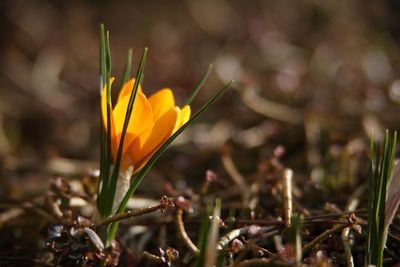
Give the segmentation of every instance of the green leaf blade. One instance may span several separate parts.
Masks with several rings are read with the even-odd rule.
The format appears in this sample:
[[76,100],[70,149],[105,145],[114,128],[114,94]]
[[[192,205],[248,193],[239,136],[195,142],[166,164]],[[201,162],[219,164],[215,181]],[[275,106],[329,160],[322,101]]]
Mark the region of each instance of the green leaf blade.
[[213,68],[213,66],[214,65],[210,64],[207,70],[203,75],[197,84],[192,92],[191,96],[187,99],[186,103],[187,105],[191,105],[191,104],[198,93],[203,86],[206,81],[208,78]]

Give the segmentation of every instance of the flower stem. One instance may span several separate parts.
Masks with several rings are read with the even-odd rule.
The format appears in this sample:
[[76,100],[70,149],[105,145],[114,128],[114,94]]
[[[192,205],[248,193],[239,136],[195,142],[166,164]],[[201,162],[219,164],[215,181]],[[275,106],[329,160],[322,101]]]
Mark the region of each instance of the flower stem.
[[133,167],[131,166],[125,170],[121,170],[118,177],[115,195],[112,208],[112,214],[116,214],[116,212],[121,202],[128,191],[130,186],[130,180],[133,173]]

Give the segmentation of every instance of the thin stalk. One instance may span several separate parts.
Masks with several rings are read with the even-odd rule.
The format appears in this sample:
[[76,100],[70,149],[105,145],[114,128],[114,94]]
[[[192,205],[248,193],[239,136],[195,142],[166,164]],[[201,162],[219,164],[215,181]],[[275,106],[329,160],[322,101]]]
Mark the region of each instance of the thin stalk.
[[175,218],[179,236],[180,236],[184,243],[195,255],[199,254],[199,250],[196,246],[192,241],[188,235],[185,229],[185,227],[183,221],[183,210],[180,208],[178,208],[176,212],[176,218]]
[[214,267],[217,259],[217,249],[216,249],[219,231],[219,221],[221,210],[221,201],[218,197],[215,201],[215,206],[213,211],[213,215],[211,220],[209,229],[207,237],[207,244],[205,254],[204,263],[203,267]]
[[196,256],[195,265],[197,267],[203,267],[204,265],[204,259],[206,251],[207,239],[208,232],[210,227],[210,223],[209,218],[211,212],[211,208],[209,205],[206,212],[204,213],[202,222],[200,228],[197,247],[199,248],[199,252]]
[[107,115],[106,148],[106,156],[105,161],[107,166],[106,167],[105,177],[106,185],[104,193],[105,195],[105,201],[104,205],[103,216],[108,216],[109,214],[107,210],[107,202],[109,194],[110,172],[110,168],[112,160],[111,141],[111,114],[112,110],[111,105],[111,86],[110,82],[111,74],[111,58],[109,42],[109,33],[107,30],[106,35],[106,80],[105,85],[106,83],[107,105]]
[[[111,135],[110,124],[111,104],[110,87],[111,65],[111,58],[109,40],[109,32],[106,32],[102,23],[100,26],[100,62],[100,96],[102,95],[104,86],[106,85],[107,103],[107,121],[105,126],[100,108],[101,133],[100,178],[99,180],[97,206],[101,216],[102,217],[106,216],[106,199],[108,188],[110,174],[111,158]],[[100,106],[102,101],[100,97]],[[103,130],[107,128],[107,131]]]
[[345,254],[346,261],[347,263],[347,267],[354,267],[354,262],[351,251],[349,239],[350,227],[345,227],[347,228],[344,228],[341,235],[341,239]]
[[366,253],[366,265],[374,265],[379,267],[383,265],[383,254],[386,240],[385,231],[385,210],[386,206],[387,190],[394,164],[394,159],[397,139],[397,135],[396,131],[391,139],[387,129],[385,136],[382,155],[379,152],[379,146],[374,144],[373,137],[371,138],[370,149],[370,160],[368,186],[368,213],[367,232],[368,230]]
[[122,81],[122,85],[124,85],[130,78],[131,71],[132,59],[133,53],[132,49],[129,49],[128,52],[127,58],[124,70],[124,73]]
[[291,225],[293,209],[292,185],[293,172],[291,169],[285,169],[283,173],[283,196],[284,216],[285,227],[290,227]]
[[192,102],[204,84],[208,78],[208,77],[212,70],[213,66],[214,65],[210,64],[207,70],[203,75],[197,84],[192,92],[191,96],[187,99],[186,103],[187,105],[191,105]]
[[349,226],[348,222],[347,224],[339,225],[334,226],[333,228],[325,231],[313,240],[307,244],[302,248],[303,254],[307,254],[317,245],[323,241],[327,239],[333,234],[341,231],[345,228]]
[[[102,194],[104,183],[105,177],[104,177],[106,166],[105,158],[106,152],[106,135],[103,129],[105,129],[102,117],[102,112],[100,107],[100,124],[101,141],[100,164],[100,174],[97,192],[98,192],[97,205],[98,210],[101,212],[104,204]],[[101,108],[101,97],[105,80],[105,41],[104,26],[102,23],[100,26],[100,91],[99,89],[100,95],[100,106]]]
[[158,210],[162,210],[166,208],[164,205],[160,204],[158,205],[146,208],[143,208],[135,210],[130,210],[120,214],[114,215],[111,216],[105,219],[100,223],[95,226],[97,227],[106,226],[112,223],[123,220],[128,219],[146,214],[154,212]]

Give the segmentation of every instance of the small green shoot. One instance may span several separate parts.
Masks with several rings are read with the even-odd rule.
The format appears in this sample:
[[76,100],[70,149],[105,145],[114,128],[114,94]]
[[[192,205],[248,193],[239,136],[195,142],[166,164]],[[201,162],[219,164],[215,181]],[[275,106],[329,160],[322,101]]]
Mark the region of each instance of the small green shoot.
[[[236,211],[234,209],[230,209],[229,212],[228,218],[229,218],[227,226],[223,234],[224,235],[232,231],[234,225],[235,215]],[[225,258],[227,254],[227,251],[224,247],[219,253],[216,265],[217,267],[221,267],[225,265]]]
[[217,244],[219,232],[219,224],[221,209],[221,199],[217,198],[215,202],[215,205],[207,237],[207,242],[204,261],[204,266],[207,267],[214,267],[217,259],[218,254],[217,249]]
[[293,214],[291,225],[288,232],[288,241],[293,245],[295,253],[297,263],[300,264],[302,259],[302,252],[301,235],[301,231],[303,227],[304,216],[302,215],[298,216],[297,214]]
[[[204,215],[200,228],[198,242],[199,253],[196,258],[195,265],[196,267],[213,266],[216,260],[216,244],[218,236],[218,219],[220,215],[221,207],[221,203],[220,199],[216,199],[216,203],[214,209],[208,207]],[[212,213],[212,218],[210,222],[210,216]]]
[[373,137],[371,138],[370,147],[369,172],[368,183],[368,211],[367,232],[366,265],[374,265],[380,267],[383,265],[383,256],[385,244],[385,203],[387,195],[387,188],[394,164],[394,158],[396,149],[397,133],[395,131],[392,138],[390,138],[389,131],[386,131],[382,154],[380,154],[379,145],[375,144]]

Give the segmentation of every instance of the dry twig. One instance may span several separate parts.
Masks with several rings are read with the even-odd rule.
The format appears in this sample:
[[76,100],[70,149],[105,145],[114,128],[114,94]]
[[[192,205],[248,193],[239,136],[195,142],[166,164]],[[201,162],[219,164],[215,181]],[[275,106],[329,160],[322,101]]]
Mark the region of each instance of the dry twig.
[[174,205],[172,201],[165,196],[164,195],[161,199],[160,204],[158,205],[146,208],[143,208],[135,210],[130,210],[120,214],[110,216],[99,223],[94,225],[96,227],[106,226],[106,225],[122,220],[127,219],[138,216],[154,212],[158,210],[162,211],[170,207],[174,207]]
[[0,228],[6,223],[9,221],[14,219],[20,216],[25,213],[25,210],[20,208],[13,208],[1,213],[0,214]]
[[144,251],[142,254],[142,258],[143,258],[148,261],[149,261],[154,264],[157,264],[158,265],[163,263],[162,259],[161,258],[161,257],[155,255],[150,253],[151,252]]
[[176,222],[179,236],[181,237],[187,247],[195,254],[199,254],[199,250],[196,246],[192,241],[185,230],[185,229],[182,216],[183,212],[184,211],[180,208],[178,208],[176,214]]
[[246,88],[242,90],[241,89],[240,94],[244,104],[254,111],[267,117],[275,119],[297,125],[301,125],[304,119],[301,111],[291,107],[278,103],[263,98],[256,94],[256,90],[253,88]]
[[248,226],[230,231],[230,232],[220,238],[220,239],[217,243],[217,250],[221,250],[227,246],[230,242],[242,235],[255,235],[261,233],[270,232],[274,234],[278,233],[275,226],[267,226],[261,227],[254,225],[250,226]]
[[354,267],[354,262],[351,251],[350,247],[349,240],[350,227],[347,227],[343,229],[341,236],[341,238],[344,249],[347,265],[347,267]]
[[248,207],[249,202],[250,198],[250,189],[246,182],[244,178],[237,169],[231,157],[228,153],[224,153],[221,158],[224,167],[227,172],[238,187],[241,193],[242,199],[244,206]]
[[292,183],[293,171],[290,169],[285,169],[283,173],[283,192],[284,216],[285,226],[290,228],[291,222],[293,208],[292,199]]
[[349,223],[341,225],[337,225],[332,228],[325,231],[303,247],[302,252],[303,250],[303,254],[307,254],[309,252],[317,245],[323,241],[328,238],[333,234],[341,231],[345,228],[349,226]]

